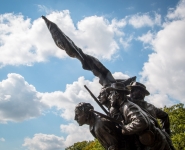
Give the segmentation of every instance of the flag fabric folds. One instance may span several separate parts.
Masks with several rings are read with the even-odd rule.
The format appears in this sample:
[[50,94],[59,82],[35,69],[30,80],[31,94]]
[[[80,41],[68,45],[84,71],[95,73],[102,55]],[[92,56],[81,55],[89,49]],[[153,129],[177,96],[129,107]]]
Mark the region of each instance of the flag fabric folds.
[[61,49],[66,51],[66,52],[70,57],[77,58],[82,64],[83,69],[88,70],[93,72],[93,74],[99,78],[99,83],[103,86],[109,85],[112,83],[116,82],[114,78],[108,69],[96,58],[90,55],[83,53],[83,52],[80,48],[75,45],[73,41],[60,30],[57,25],[46,18],[47,17],[42,16],[42,17],[45,21],[46,24],[49,30],[56,45]]
[[71,39],[61,31],[57,25],[49,20],[44,16],[41,17],[44,19],[47,26],[50,32],[55,43],[60,49],[65,50],[66,53],[71,57],[76,58],[81,62],[82,66],[83,69],[87,70],[92,71],[93,74],[99,78],[99,83],[103,86],[108,86],[112,83],[117,82],[122,82],[127,81],[125,82],[127,85],[136,78],[133,77],[126,80],[119,80],[118,78],[116,81],[108,69],[96,58],[90,55],[83,53],[83,51],[78,47],[77,47]]

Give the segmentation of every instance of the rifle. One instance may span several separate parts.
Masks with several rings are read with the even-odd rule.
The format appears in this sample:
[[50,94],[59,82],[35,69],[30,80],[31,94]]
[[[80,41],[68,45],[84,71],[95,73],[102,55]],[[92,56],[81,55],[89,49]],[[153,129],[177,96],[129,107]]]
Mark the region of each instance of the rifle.
[[92,112],[93,112],[99,115],[104,118],[116,123],[120,125],[122,124],[122,122],[108,116],[96,111],[92,109],[88,110]]
[[110,115],[110,114],[103,106],[93,94],[88,88],[85,84],[84,86],[86,89],[90,94],[96,102],[109,117]]

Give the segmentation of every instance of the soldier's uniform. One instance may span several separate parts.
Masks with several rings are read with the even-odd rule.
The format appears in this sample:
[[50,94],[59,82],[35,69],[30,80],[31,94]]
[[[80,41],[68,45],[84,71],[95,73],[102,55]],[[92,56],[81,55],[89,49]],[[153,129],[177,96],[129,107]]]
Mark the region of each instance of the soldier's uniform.
[[132,135],[136,134],[139,138],[141,143],[144,145],[148,146],[150,149],[155,150],[171,150],[168,143],[166,138],[162,131],[156,126],[156,120],[148,114],[142,110],[139,106],[130,101],[126,99],[125,95],[129,93],[128,92],[127,89],[123,88],[125,87],[119,83],[114,83],[109,87],[107,89],[108,91],[112,91],[111,101],[112,103],[112,107],[119,109],[119,110],[122,115],[124,124],[123,123],[122,130],[122,134],[127,135]]

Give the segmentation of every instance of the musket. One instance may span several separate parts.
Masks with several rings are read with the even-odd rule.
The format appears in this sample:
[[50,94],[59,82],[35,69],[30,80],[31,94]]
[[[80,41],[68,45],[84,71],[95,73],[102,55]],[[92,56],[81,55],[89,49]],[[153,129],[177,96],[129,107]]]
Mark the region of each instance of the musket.
[[93,112],[99,115],[104,118],[116,123],[120,125],[122,124],[122,122],[108,116],[96,111],[92,109],[88,110],[92,112]]
[[86,89],[97,103],[108,116],[110,116],[110,114],[98,100],[88,88],[85,84],[84,86]]

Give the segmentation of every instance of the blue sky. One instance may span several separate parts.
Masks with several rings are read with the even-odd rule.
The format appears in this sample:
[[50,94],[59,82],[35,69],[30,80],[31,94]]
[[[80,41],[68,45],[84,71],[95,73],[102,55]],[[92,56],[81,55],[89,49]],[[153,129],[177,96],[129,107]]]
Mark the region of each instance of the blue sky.
[[82,49],[84,53],[92,55],[99,59],[110,71],[115,78],[121,78],[125,79],[133,76],[137,76],[137,81],[144,83],[151,94],[145,99],[158,107],[170,106],[179,103],[185,103],[185,81],[184,77],[185,73],[185,0],[176,1],[146,0],[135,1],[117,0],[113,1],[109,0],[79,0],[81,1],[70,0],[66,1],[62,0],[39,0],[23,1],[1,0],[0,11],[0,149],[5,150],[53,150],[64,149],[75,142],[94,139],[86,126],[79,127],[77,123],[73,120],[74,116],[74,108],[80,102],[88,102],[92,104],[96,110],[101,111],[85,89],[83,85],[87,85],[97,97],[101,87],[97,78],[89,71],[83,70],[80,62],[76,59],[71,58],[62,50],[57,47],[54,43],[44,21],[41,17],[43,15],[58,25],[61,30],[73,40],[76,45]]

